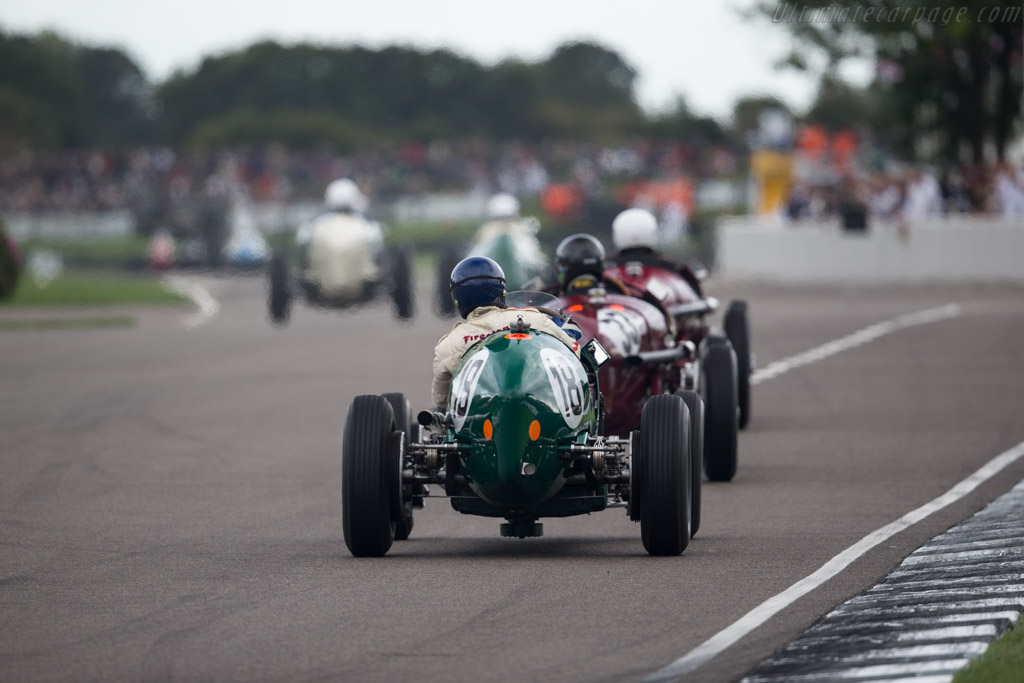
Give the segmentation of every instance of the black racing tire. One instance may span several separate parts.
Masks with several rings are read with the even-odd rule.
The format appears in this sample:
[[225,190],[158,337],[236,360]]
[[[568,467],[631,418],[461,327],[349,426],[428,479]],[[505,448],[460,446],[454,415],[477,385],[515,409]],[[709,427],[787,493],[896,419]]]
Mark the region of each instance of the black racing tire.
[[406,320],[411,319],[415,313],[414,290],[411,254],[408,249],[397,247],[392,250],[391,260],[391,291],[394,313],[399,319]]
[[414,526],[414,518],[411,513],[408,517],[396,523],[395,528],[395,535],[394,537],[396,541],[403,541],[408,539]]
[[631,452],[631,464],[629,473],[627,501],[627,513],[630,521],[639,522],[642,516],[642,497],[640,493],[640,482],[643,477],[643,469],[646,463],[642,454],[642,444],[639,430],[632,430],[630,434]]
[[[409,428],[411,417],[411,406],[402,393],[394,392],[382,394],[392,408],[394,419],[393,429],[405,431]],[[409,444],[408,431],[406,431],[405,445]]]
[[690,417],[684,401],[679,396],[663,394],[651,397],[644,407],[641,418],[639,460],[635,465],[640,465],[637,495],[640,499],[640,518],[642,542],[649,554],[657,556],[677,556],[686,549],[691,535],[690,516]]
[[738,434],[738,401],[736,357],[728,340],[722,337],[710,337],[706,343],[702,364],[705,406],[704,469],[710,481],[731,481],[735,475],[737,468]]
[[[402,484],[402,465],[401,458],[395,458],[390,476],[398,480],[391,503],[391,511],[392,517],[395,521],[395,541],[407,540],[413,527],[413,502],[411,492]],[[409,430],[411,411],[411,405],[402,393],[387,393],[382,395],[392,408],[394,419],[392,428],[396,433],[402,429],[401,445],[395,443],[394,448],[403,450],[410,445],[410,434]]]
[[691,538],[695,536],[700,526],[701,516],[702,484],[703,477],[702,462],[702,457],[704,446],[704,403],[700,396],[697,392],[689,390],[678,390],[675,395],[683,399],[687,406],[690,418],[690,482],[691,486],[690,511]]
[[750,421],[750,403],[751,349],[747,302],[743,300],[734,300],[729,305],[724,320],[724,331],[730,342],[736,355],[737,367],[738,402],[739,410],[738,426],[742,431]]
[[342,451],[342,512],[344,540],[350,552],[357,557],[380,557],[386,554],[394,541],[395,525],[391,513],[393,490],[393,468],[388,465],[394,449],[393,425],[394,417],[390,404],[383,396],[362,395],[355,398],[349,409],[345,424]]
[[439,255],[436,268],[435,311],[441,317],[453,317],[456,313],[455,304],[451,296],[450,287],[450,281],[451,273],[460,260],[459,252],[453,246],[442,249]]
[[287,260],[283,253],[275,252],[270,259],[268,270],[269,287],[268,306],[270,318],[274,325],[285,325],[289,319],[292,295],[290,285]]

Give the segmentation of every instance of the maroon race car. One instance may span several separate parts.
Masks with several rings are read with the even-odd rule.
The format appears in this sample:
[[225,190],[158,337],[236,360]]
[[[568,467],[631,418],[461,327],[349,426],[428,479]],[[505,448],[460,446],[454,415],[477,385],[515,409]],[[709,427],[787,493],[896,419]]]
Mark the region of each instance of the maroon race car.
[[690,414],[704,428],[692,430],[703,442],[696,452],[703,452],[704,470],[711,481],[730,481],[737,470],[738,430],[749,418],[749,389],[750,355],[745,302],[733,302],[726,317],[726,336],[711,333],[706,317],[717,309],[718,301],[703,294],[699,269],[678,268],[649,249],[627,249],[606,265],[602,246],[592,236],[579,234],[565,239],[556,253],[561,281],[565,283],[559,306],[579,325],[585,338],[596,337],[610,353],[612,360],[601,369],[600,381],[606,410],[605,433],[626,435],[639,425],[644,404],[650,396],[665,393],[689,394]]
[[[690,341],[699,346],[711,334],[705,317],[717,309],[718,301],[712,297],[705,297],[701,282],[707,275],[707,268],[700,261],[690,265],[678,266],[664,259],[649,249],[639,248],[622,250],[609,264],[605,275],[624,284],[632,295],[655,302],[671,314],[676,323],[677,339]],[[750,377],[753,365],[746,300],[734,300],[729,304],[723,322],[725,336],[736,354],[737,376],[738,428],[742,429],[747,426],[750,416]]]
[[611,358],[598,372],[604,411],[603,434],[627,437],[641,426],[644,405],[651,396],[663,393],[673,393],[680,397],[687,406],[690,417],[690,452],[704,456],[691,458],[691,535],[696,533],[700,523],[702,464],[711,479],[729,479],[723,475],[730,466],[735,470],[735,453],[709,452],[705,435],[705,403],[695,389],[683,387],[681,368],[688,362],[696,362],[698,348],[689,341],[676,341],[671,317],[661,308],[618,289],[619,293],[611,293],[597,282],[594,287],[573,289],[563,294],[557,305],[580,329],[583,339],[597,338]]
[[[690,448],[703,455],[704,471],[711,481],[729,481],[734,477],[737,467],[737,440],[738,416],[736,358],[728,339],[711,334],[695,335],[692,341],[676,330],[675,320],[666,307],[632,294],[609,277],[603,284],[581,292],[568,292],[560,298],[560,307],[580,328],[584,339],[597,338],[612,358],[600,371],[600,384],[605,405],[605,433],[626,436],[640,424],[643,406],[650,396],[662,393],[679,393],[689,405],[692,423],[703,427],[691,431],[696,442]],[[695,479],[702,478],[698,466]]]

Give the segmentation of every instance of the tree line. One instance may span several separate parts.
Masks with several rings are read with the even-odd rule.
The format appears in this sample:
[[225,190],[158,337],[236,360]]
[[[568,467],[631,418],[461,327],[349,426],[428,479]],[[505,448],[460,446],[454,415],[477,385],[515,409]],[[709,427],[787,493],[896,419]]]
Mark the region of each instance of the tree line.
[[859,114],[875,124],[883,143],[909,157],[924,157],[984,163],[990,147],[1001,161],[1013,136],[1021,134],[1024,87],[1022,60],[1024,53],[1024,10],[1019,3],[993,3],[984,0],[766,0],[759,5],[761,13],[790,32],[795,42],[787,65],[806,71],[816,60],[823,64],[823,83],[836,83],[838,67],[851,58],[868,58],[875,64],[875,78],[853,105],[863,110]]
[[[770,94],[739,99],[729,122],[694,113],[682,99],[665,112],[645,113],[636,101],[637,71],[616,51],[590,41],[567,42],[539,61],[508,59],[489,66],[449,50],[391,46],[379,48],[265,41],[205,59],[196,67],[155,83],[119,48],[81,45],[53,33],[21,35],[0,31],[0,157],[26,149],[53,150],[151,145],[210,147],[278,142],[297,147],[329,146],[342,151],[417,140],[477,138],[490,141],[565,139],[606,144],[639,137],[683,142],[695,148],[744,145],[763,108],[789,109]],[[990,146],[1001,156],[1021,122],[1021,29],[1001,16],[943,25],[914,20],[911,12],[898,21],[852,21],[848,16],[800,21],[802,9],[865,5],[863,0],[784,2],[790,18],[774,21],[792,33],[795,49],[788,65],[807,70],[809,54],[825,55],[817,99],[796,117],[833,129],[850,128],[866,131],[885,148],[909,158],[980,161]],[[854,87],[838,78],[838,65],[849,57],[866,55],[876,60],[876,78],[865,88]],[[778,15],[778,6],[765,6],[764,13]],[[867,0],[867,4],[885,6],[890,0]]]
[[0,113],[4,122],[0,144],[7,152],[20,146],[47,149],[158,143],[173,145],[215,145],[275,141],[298,146],[324,144],[345,148],[416,139],[480,137],[495,140],[533,139],[551,137],[599,141],[642,132],[651,122],[637,106],[635,91],[636,71],[619,54],[592,42],[569,42],[557,48],[548,58],[534,63],[510,58],[490,67],[451,51],[392,46],[375,49],[360,46],[286,45],[264,40],[237,51],[205,58],[193,72],[179,72],[159,84],[148,81],[137,64],[120,49],[78,45],[52,33],[29,36],[0,33]]

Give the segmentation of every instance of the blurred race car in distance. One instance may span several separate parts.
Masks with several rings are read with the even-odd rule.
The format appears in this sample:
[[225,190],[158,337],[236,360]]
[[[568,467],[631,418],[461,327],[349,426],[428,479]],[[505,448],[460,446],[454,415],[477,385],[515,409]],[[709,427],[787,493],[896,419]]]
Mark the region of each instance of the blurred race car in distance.
[[231,205],[226,219],[227,239],[216,255],[207,253],[210,244],[196,236],[182,236],[180,240],[175,238],[170,229],[163,227],[154,231],[149,242],[148,259],[151,267],[159,271],[166,271],[172,268],[223,267],[239,270],[250,270],[264,267],[270,258],[270,249],[253,216],[250,201],[238,194]]
[[16,240],[6,232],[2,220],[0,220],[0,300],[10,298],[16,291],[23,267],[23,259]]
[[270,257],[270,249],[265,239],[257,227],[248,202],[239,201],[235,203],[231,213],[230,222],[230,232],[227,241],[222,250],[223,262],[230,266],[244,269],[257,268],[265,265]]
[[414,314],[414,290],[411,254],[407,249],[400,247],[385,248],[379,226],[358,216],[334,216],[332,224],[314,225],[304,233],[300,231],[296,253],[278,249],[272,256],[269,265],[269,312],[272,323],[284,325],[289,319],[292,300],[298,295],[309,305],[328,308],[344,308],[365,304],[385,295],[391,299],[395,315],[400,319],[410,319]]
[[490,198],[486,208],[488,219],[477,231],[468,249],[448,248],[442,250],[438,258],[436,272],[435,309],[440,315],[451,316],[456,313],[449,291],[449,277],[455,266],[464,256],[485,256],[497,262],[504,273],[510,290],[518,290],[532,279],[548,275],[549,263],[537,237],[541,225],[534,216],[521,217],[519,201],[508,193],[499,193]]

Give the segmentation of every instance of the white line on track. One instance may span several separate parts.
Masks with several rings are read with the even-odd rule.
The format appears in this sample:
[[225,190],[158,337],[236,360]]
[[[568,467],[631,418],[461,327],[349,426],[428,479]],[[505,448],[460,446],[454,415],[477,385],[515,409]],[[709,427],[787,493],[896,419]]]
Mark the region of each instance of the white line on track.
[[194,281],[188,280],[179,276],[170,275],[163,278],[163,282],[166,287],[190,299],[198,310],[184,319],[185,328],[193,329],[203,324],[219,312],[219,304],[202,285]]
[[[698,668],[744,637],[783,609],[829,580],[875,546],[960,499],[1024,455],[1024,441],[993,459],[944,494],[870,534],[831,559],[815,572],[759,605],[738,620],[680,658],[645,679],[645,683],[673,680]],[[845,337],[783,360],[771,363],[751,377],[752,384],[762,382],[791,370],[863,344],[895,331],[922,324],[951,318],[960,314],[957,303],[944,306],[909,314],[864,328]]]
[[960,308],[958,304],[952,303],[946,305],[908,314],[889,320],[874,324],[835,340],[790,357],[773,362],[751,374],[750,383],[755,385],[773,378],[791,370],[829,357],[846,350],[857,347],[897,331],[918,325],[949,319],[960,315]]

